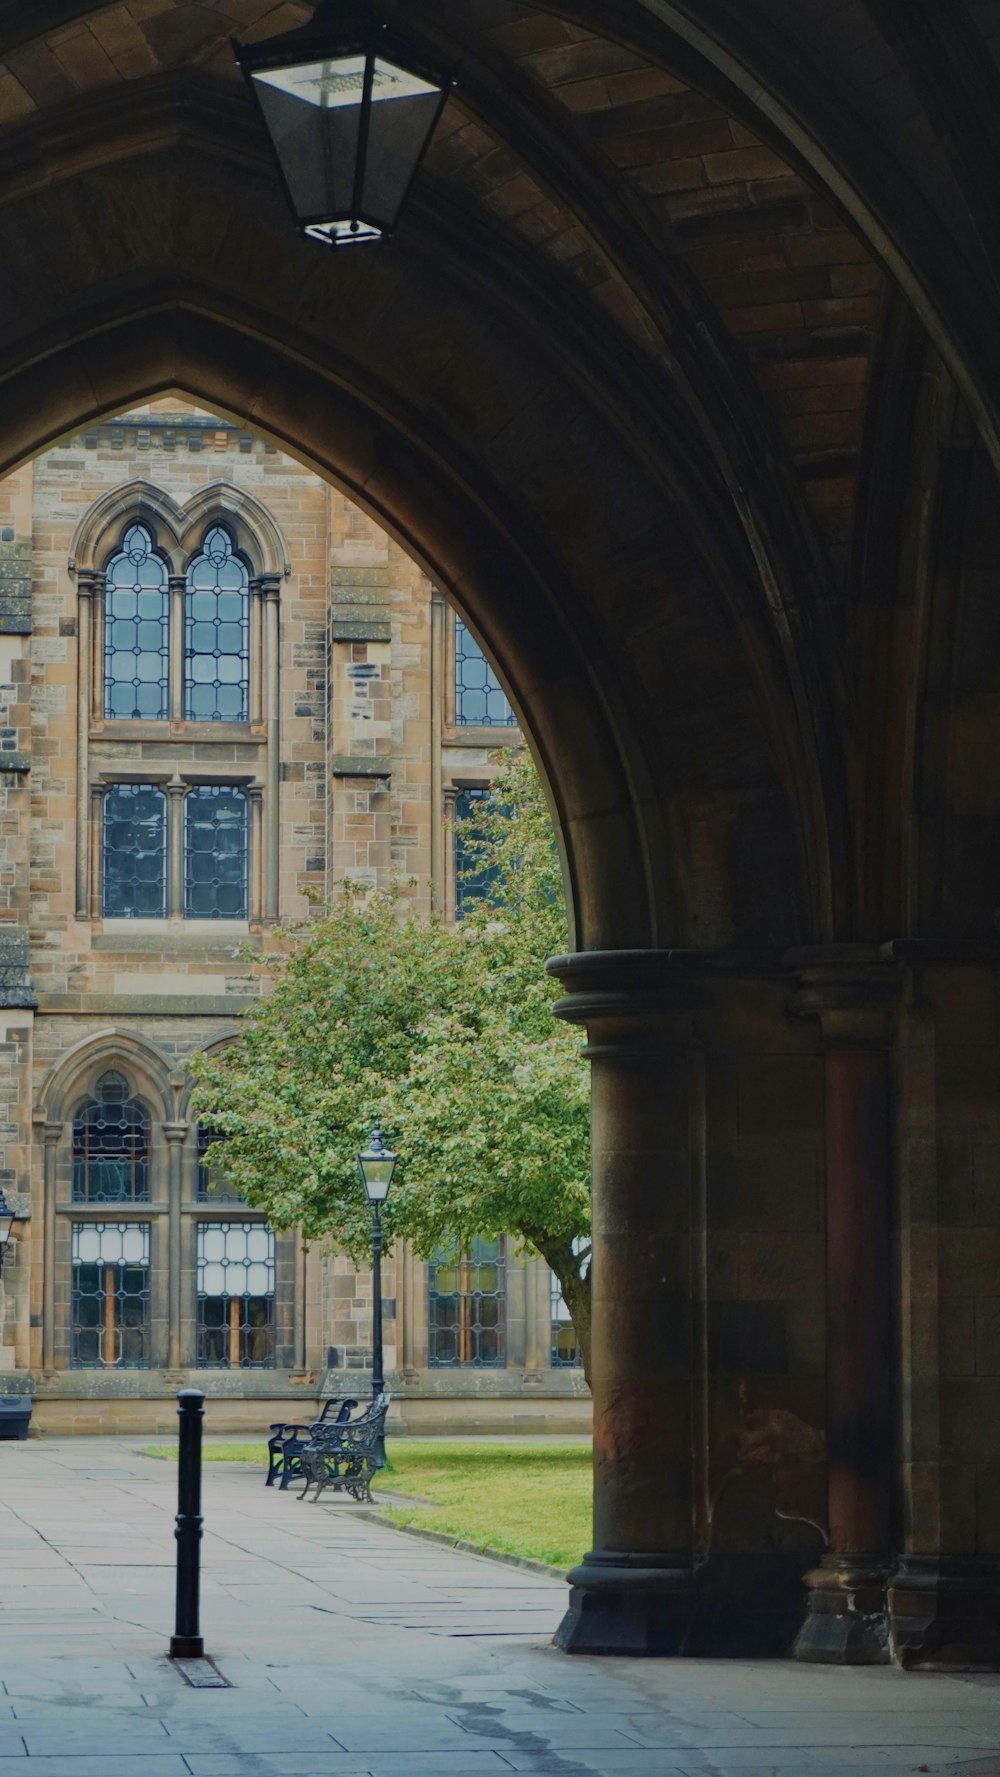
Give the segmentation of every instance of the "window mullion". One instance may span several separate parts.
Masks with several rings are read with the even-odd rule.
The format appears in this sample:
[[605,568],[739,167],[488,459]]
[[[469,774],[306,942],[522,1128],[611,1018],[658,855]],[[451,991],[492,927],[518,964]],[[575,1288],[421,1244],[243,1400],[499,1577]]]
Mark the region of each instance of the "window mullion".
[[169,578],[169,714],[171,723],[180,724],[184,718],[185,662],[185,610],[186,576],[172,574]]
[[169,815],[168,830],[168,883],[167,914],[171,919],[184,917],[184,809],[189,786],[184,784],[172,784],[167,786]]

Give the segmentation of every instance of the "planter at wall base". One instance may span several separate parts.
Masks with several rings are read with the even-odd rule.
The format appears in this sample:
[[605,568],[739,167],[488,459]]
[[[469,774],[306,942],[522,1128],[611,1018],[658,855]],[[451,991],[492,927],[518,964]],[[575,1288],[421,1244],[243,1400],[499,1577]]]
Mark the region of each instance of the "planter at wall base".
[[571,1589],[569,1607],[553,1641],[554,1645],[569,1654],[633,1657],[678,1655],[685,1653],[695,1611],[695,1581],[690,1565],[680,1565],[677,1556],[604,1552],[591,1552],[568,1576]]
[[886,1557],[843,1556],[826,1554],[819,1566],[804,1577],[809,1596],[806,1619],[794,1645],[794,1658],[804,1662],[850,1665],[878,1665],[891,1663],[887,1592],[892,1564]]
[[937,1556],[904,1556],[890,1586],[888,1595],[893,1650],[898,1663],[905,1668],[977,1671],[1000,1670],[1000,1562],[985,1559]]
[[0,1395],[0,1441],[22,1441],[27,1439],[32,1409],[32,1397],[24,1395]]

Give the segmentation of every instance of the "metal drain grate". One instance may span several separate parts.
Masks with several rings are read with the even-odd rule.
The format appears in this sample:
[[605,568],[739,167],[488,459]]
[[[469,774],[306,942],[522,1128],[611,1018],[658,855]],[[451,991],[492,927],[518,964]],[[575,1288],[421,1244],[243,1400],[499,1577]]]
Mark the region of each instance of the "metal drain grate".
[[230,1684],[218,1670],[210,1659],[187,1659],[175,1658],[171,1663],[191,1688],[231,1688]]

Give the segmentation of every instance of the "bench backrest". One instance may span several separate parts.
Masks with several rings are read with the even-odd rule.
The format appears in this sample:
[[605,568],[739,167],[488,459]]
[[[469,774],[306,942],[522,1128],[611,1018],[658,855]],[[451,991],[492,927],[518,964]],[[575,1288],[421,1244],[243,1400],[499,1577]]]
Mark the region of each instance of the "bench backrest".
[[316,1446],[327,1449],[334,1447],[366,1450],[375,1442],[383,1431],[392,1396],[384,1392],[369,1404],[355,1419],[316,1426],[313,1430],[312,1442]]

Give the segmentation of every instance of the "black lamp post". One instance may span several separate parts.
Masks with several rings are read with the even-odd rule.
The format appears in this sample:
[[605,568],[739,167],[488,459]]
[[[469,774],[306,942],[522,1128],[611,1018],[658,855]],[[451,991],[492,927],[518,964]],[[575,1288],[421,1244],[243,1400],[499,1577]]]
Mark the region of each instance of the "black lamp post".
[[16,1218],[15,1213],[8,1204],[2,1188],[0,1188],[0,1274],[2,1274],[3,1263],[13,1224]]
[[[381,1209],[389,1194],[398,1156],[385,1148],[380,1126],[376,1122],[367,1149],[358,1156],[358,1165],[367,1200],[372,1210],[373,1220],[372,1252],[373,1256],[373,1348],[372,1399],[377,1399],[384,1391],[381,1269],[382,1243]],[[377,1455],[380,1468],[385,1466],[384,1438],[379,1441]]]
[[235,55],[261,114],[294,214],[306,235],[330,245],[378,239],[392,232],[453,84],[450,78],[424,66],[380,16],[373,0],[320,0],[312,20],[299,28],[249,45],[233,44]]

